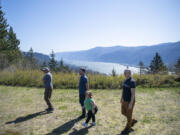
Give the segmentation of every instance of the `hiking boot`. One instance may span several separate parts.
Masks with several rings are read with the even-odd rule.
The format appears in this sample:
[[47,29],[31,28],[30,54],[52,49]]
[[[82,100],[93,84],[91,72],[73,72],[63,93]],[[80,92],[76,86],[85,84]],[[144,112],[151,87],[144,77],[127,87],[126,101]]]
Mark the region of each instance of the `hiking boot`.
[[134,119],[132,121],[131,127],[133,127],[138,121]]
[[127,128],[127,127],[120,133],[123,135],[129,134],[132,130],[133,132],[133,129],[131,128]]

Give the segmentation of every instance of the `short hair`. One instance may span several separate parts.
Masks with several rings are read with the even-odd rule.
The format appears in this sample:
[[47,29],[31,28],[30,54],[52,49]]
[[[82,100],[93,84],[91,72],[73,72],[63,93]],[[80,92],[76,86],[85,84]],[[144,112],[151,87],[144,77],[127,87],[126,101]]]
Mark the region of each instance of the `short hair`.
[[125,71],[124,69],[124,74],[128,72],[131,76],[131,70],[127,69]]
[[84,68],[80,68],[80,70],[83,70],[81,71],[86,72],[86,69]]
[[92,92],[91,91],[87,91],[86,93],[91,99],[92,97]]

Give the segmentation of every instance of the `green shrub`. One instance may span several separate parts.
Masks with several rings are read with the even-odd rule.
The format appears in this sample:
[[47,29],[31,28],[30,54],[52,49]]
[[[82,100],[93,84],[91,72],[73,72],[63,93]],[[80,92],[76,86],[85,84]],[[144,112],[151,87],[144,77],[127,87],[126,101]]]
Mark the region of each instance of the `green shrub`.
[[[41,71],[35,70],[18,70],[16,71],[11,71],[13,72],[5,71],[1,71],[0,74],[0,84],[3,85],[21,86],[32,87],[43,87],[42,78],[44,75]],[[176,76],[170,75],[140,75],[134,74],[133,77],[136,82],[137,86],[144,87],[180,87],[180,82],[175,81]],[[122,84],[124,80],[125,79],[123,75],[117,76],[110,76],[99,74],[87,74],[89,80],[89,84],[91,89],[118,89],[122,88]],[[79,75],[76,73],[65,73],[60,72],[56,73],[53,73],[53,82],[54,88],[68,89],[70,88],[74,89],[78,89],[79,81]]]

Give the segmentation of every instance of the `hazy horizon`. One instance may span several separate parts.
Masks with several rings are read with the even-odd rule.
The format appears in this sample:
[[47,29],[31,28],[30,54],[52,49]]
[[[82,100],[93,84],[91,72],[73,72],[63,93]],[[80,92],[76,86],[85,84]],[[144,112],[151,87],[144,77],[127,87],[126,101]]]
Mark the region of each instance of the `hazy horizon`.
[[[64,52],[70,52],[83,51],[89,50],[94,48],[101,47],[105,48],[112,47],[119,47],[117,46],[126,47],[142,47],[143,46],[147,47],[150,46],[148,47],[152,46],[156,46],[162,44],[164,44],[164,43],[157,43],[157,44],[143,45],[132,46],[120,45],[104,46],[96,46],[94,47],[81,50],[67,51],[61,51]],[[173,43],[180,42],[180,39],[179,41],[171,42],[165,42],[166,45],[166,43]],[[57,52],[53,50],[55,53],[60,53],[62,52]]]
[[56,0],[52,1],[48,0],[33,0],[29,1],[15,0],[17,1],[9,0],[2,0],[1,2],[3,11],[5,12],[5,17],[9,25],[12,26],[17,35],[17,38],[21,40],[20,49],[23,51],[28,51],[32,47],[34,51],[46,54],[49,54],[53,50],[56,52],[64,52],[85,50],[97,47],[109,47],[118,45],[131,47],[138,46],[147,46],[170,42],[176,42],[180,41],[179,35],[180,31],[180,0],[153,0],[149,1],[143,0],[126,1],[122,0],[111,0],[113,1],[105,0],[86,0],[88,1],[78,0],[75,1],[71,0]]

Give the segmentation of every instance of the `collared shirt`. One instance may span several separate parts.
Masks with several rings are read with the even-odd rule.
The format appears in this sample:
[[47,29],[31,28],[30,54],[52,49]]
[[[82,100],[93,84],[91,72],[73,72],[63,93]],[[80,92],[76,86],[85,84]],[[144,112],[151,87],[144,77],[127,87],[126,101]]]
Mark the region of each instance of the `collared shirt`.
[[131,100],[131,88],[135,88],[136,86],[135,82],[130,76],[130,78],[125,80],[123,84],[123,92],[122,96],[124,101],[130,102]]
[[88,79],[86,75],[82,75],[80,78],[79,83],[79,94],[85,95],[86,89],[87,91],[86,84],[88,83]]
[[44,84],[45,89],[46,88],[53,88],[52,79],[52,75],[49,71],[48,74],[47,72],[43,78]]

